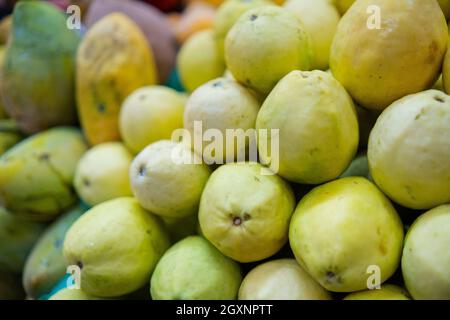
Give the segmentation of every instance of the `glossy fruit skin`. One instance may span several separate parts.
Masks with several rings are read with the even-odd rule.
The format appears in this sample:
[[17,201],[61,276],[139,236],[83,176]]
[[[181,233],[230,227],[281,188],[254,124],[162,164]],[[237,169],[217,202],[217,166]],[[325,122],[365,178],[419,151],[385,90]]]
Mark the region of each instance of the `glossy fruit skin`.
[[18,2],[13,14],[12,38],[6,52],[1,75],[0,88],[5,110],[12,118],[16,120],[21,130],[29,134],[38,132],[54,126],[63,125],[70,125],[76,123],[76,110],[74,93],[75,61],[75,56],[79,41],[79,37],[76,31],[66,28],[66,16],[52,5],[42,2]]
[[120,140],[118,120],[121,106],[126,97],[139,87],[156,84],[157,80],[157,74],[151,50],[144,36],[137,25],[126,16],[120,13],[112,13],[102,18],[87,32],[80,45],[77,55],[77,66],[76,93],[81,125],[89,143],[93,145],[110,141]]
[[[383,110],[395,101],[407,95],[423,91],[431,87],[438,78],[447,45],[448,32],[446,21],[441,9],[436,1],[406,0],[393,1],[387,0],[359,0],[350,8],[340,21],[333,43],[330,56],[330,67],[333,74],[340,83],[345,87],[356,103],[368,109]],[[366,11],[369,6],[378,6],[381,12],[380,19],[380,28],[371,24]]]

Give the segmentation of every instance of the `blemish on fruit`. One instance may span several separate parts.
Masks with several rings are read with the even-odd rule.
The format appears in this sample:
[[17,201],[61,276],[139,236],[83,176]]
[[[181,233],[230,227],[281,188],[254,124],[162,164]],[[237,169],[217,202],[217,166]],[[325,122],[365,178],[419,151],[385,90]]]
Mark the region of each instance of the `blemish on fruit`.
[[145,164],[141,164],[143,165],[139,166],[138,172],[139,176],[143,176],[142,177],[146,175],[146,168]]
[[259,17],[257,15],[253,14],[250,16],[250,20],[253,21],[257,19]]
[[239,217],[234,217],[233,220],[233,225],[238,226],[242,224],[242,219]]

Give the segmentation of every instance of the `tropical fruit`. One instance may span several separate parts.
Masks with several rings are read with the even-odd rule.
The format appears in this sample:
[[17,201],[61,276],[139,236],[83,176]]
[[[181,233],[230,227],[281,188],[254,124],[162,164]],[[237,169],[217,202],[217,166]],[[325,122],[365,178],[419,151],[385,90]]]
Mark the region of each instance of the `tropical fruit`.
[[206,164],[202,163],[202,159],[182,143],[178,143],[166,140],[162,140],[154,143],[145,148],[133,161],[130,170],[130,178],[133,194],[142,206],[153,213],[164,217],[179,218],[188,216],[197,213],[200,199],[203,189],[210,175],[210,170]]
[[251,9],[267,5],[275,4],[269,0],[225,0],[220,6],[217,10],[214,21],[213,27],[214,35],[219,51],[222,56],[224,55],[224,45],[226,36],[228,32],[242,14]]
[[63,255],[63,245],[65,236],[67,231],[70,227],[84,212],[87,208],[81,205],[77,205],[62,215],[51,225],[50,225],[40,237],[30,253],[27,257],[23,272],[23,285],[28,297],[36,299],[49,292],[66,273],[66,267]]
[[[358,104],[369,109],[383,110],[393,102],[406,95],[419,92],[431,87],[438,78],[447,46],[448,33],[445,18],[436,1],[408,0],[359,0],[349,9],[340,22],[333,43],[330,58],[330,66],[333,74],[336,78],[348,91]],[[380,26],[375,25],[378,19],[369,16],[366,9],[370,6],[377,6],[380,11]]]
[[302,22],[306,31],[310,36],[313,53],[311,64],[311,69],[327,70],[329,63],[329,57],[331,45],[340,19],[340,15],[338,11],[329,0],[288,0],[283,5],[285,9],[294,13]]
[[442,204],[450,202],[450,139],[450,126],[450,97],[441,91],[431,90],[405,97],[395,102],[380,115],[370,136],[368,150],[368,156],[370,171],[374,180],[381,190],[393,200],[403,206],[414,209],[429,209]]
[[394,285],[386,284],[379,289],[368,290],[357,292],[352,293],[346,296],[343,300],[410,300],[407,292],[402,288]]
[[76,200],[76,196],[72,187],[72,183],[77,163],[87,148],[82,136],[78,129],[70,127],[57,127],[39,133],[28,138],[10,149],[0,157],[0,203],[13,213],[37,220],[51,220],[63,211],[69,208]]
[[227,34],[225,41],[225,58],[227,66],[236,80],[249,87],[263,94],[268,94],[280,79],[293,70],[308,70],[311,66],[312,51],[309,36],[300,20],[292,13],[282,8],[275,6],[264,6],[246,11],[237,21]]
[[44,229],[44,224],[33,222],[25,220],[10,213],[4,208],[0,206],[0,273],[6,273],[21,274],[26,259],[34,244]]
[[[256,156],[256,137],[255,130],[247,131],[254,128],[260,105],[256,97],[244,87],[235,81],[224,78],[217,78],[203,85],[194,91],[188,99],[184,113],[184,127],[189,131],[191,140],[191,146],[198,154],[202,155],[207,164],[222,164],[226,160],[232,162],[240,156],[242,161],[244,160],[251,143]],[[204,140],[201,136],[206,135],[207,130],[215,130],[219,137],[213,143]],[[196,139],[201,139],[202,143],[195,143]]]
[[84,292],[83,290],[79,289],[74,289],[64,288],[53,295],[48,299],[51,300],[101,300],[101,298],[95,297],[91,295]]
[[289,241],[297,261],[312,277],[328,290],[338,292],[349,292],[367,289],[368,285],[372,285],[371,276],[375,275],[380,284],[389,278],[399,266],[403,241],[403,228],[401,220],[390,202],[376,186],[366,179],[361,177],[350,177],[333,181],[315,188],[302,199],[296,209],[291,221],[289,233]]
[[0,156],[4,153],[11,147],[17,143],[22,137],[16,124],[13,120],[9,119],[0,119]]
[[408,231],[405,240],[405,245],[403,249],[402,266],[402,272],[406,287],[414,299],[427,300],[450,300],[450,256],[448,248],[450,241],[450,204],[446,204],[435,208],[421,215],[413,224]]
[[157,262],[169,245],[169,237],[160,220],[139,206],[138,202],[134,198],[122,197],[102,203],[92,208],[81,217],[70,227],[65,238],[63,251],[67,265],[77,265],[80,269],[81,289],[88,294],[100,297],[114,297],[133,292],[143,286],[148,282]]
[[313,279],[306,272],[294,259],[280,259],[267,262],[259,265],[250,271],[245,277],[239,289],[239,300],[327,300],[331,299],[330,294]]
[[[258,148],[263,163],[278,167],[278,174],[287,179],[296,182],[306,184],[319,184],[337,178],[351,162],[356,152],[358,145],[358,125],[356,112],[352,100],[345,90],[330,74],[320,71],[305,72],[297,71],[292,71],[281,80],[265,100],[257,117],[256,126],[259,135]],[[271,146],[261,134],[261,129],[272,141],[272,131],[279,129],[279,149],[272,150]],[[279,165],[276,163],[279,157]]]
[[74,186],[77,193],[82,199],[86,203],[91,206],[98,204],[105,201],[120,197],[132,196],[129,180],[129,168],[133,159],[132,155],[122,143],[118,142],[107,142],[95,146],[89,150],[83,155],[78,163],[75,173],[74,182]]
[[80,45],[77,55],[77,66],[76,89],[78,108],[81,124],[88,140],[92,145],[120,139],[118,120],[120,108],[125,98],[135,90],[143,86],[155,84],[158,80],[151,50],[144,36],[137,25],[126,16],[120,13],[111,13],[101,19],[88,30]]
[[173,89],[162,86],[147,86],[139,89],[133,92],[124,102],[120,112],[119,123],[120,133],[123,140],[129,149],[135,153],[142,151],[148,145],[159,140],[166,139],[170,139],[174,130],[183,127],[183,114],[186,101],[186,95],[179,93]]
[[223,58],[218,49],[215,42],[212,30],[208,29],[196,33],[189,38],[183,45],[178,53],[177,62],[179,72],[181,81],[184,87],[188,91],[193,91],[198,87],[208,81],[221,76],[225,70],[225,66]]
[[229,300],[236,299],[241,279],[240,267],[237,263],[221,254],[215,247],[202,237],[198,236],[190,236],[178,242],[174,245],[166,252],[158,263],[152,276],[150,288],[152,299],[157,300]]
[[257,163],[231,163],[222,166],[215,170],[208,181],[202,195],[199,210],[199,221],[202,233],[209,241],[225,255],[239,262],[249,262],[261,260],[269,257],[279,251],[286,242],[290,219],[295,206],[295,200],[290,186],[268,169]]
[[17,4],[14,9],[13,18],[12,36],[6,54],[1,75],[0,88],[5,109],[10,116],[16,120],[21,130],[27,133],[34,133],[53,126],[74,124],[76,119],[76,113],[74,93],[75,54],[79,41],[79,37],[76,32],[66,27],[66,16],[52,5],[43,2],[33,1],[24,1]]

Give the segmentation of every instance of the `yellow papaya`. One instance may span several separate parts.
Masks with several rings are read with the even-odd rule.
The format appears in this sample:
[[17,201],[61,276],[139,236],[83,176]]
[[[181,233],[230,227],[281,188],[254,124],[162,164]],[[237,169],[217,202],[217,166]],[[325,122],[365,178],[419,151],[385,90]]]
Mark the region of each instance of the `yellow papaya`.
[[119,112],[124,99],[137,88],[157,83],[157,73],[152,53],[144,35],[136,24],[126,16],[120,13],[111,13],[101,19],[89,29],[81,43],[77,55],[76,94],[81,125],[89,143],[95,145],[103,142],[120,140],[118,121]]
[[35,133],[54,126],[74,124],[76,120],[76,112],[74,96],[75,53],[79,42],[79,36],[76,31],[67,28],[65,14],[52,5],[44,2],[32,1],[21,1],[14,8],[11,35],[9,40],[2,69],[1,90],[5,110],[18,124],[21,130],[27,133]]

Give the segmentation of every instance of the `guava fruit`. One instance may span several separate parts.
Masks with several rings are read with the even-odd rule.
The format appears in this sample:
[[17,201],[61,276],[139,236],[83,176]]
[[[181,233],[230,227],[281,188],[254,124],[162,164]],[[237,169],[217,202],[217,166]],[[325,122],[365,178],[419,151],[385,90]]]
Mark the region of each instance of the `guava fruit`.
[[225,58],[227,66],[237,81],[263,94],[268,94],[280,79],[293,70],[308,70],[311,66],[312,50],[309,37],[301,21],[292,13],[282,8],[275,6],[264,6],[249,10],[243,13],[228,33],[225,40]]
[[76,94],[81,125],[89,142],[95,145],[103,142],[120,140],[118,120],[120,108],[125,98],[135,90],[143,86],[155,84],[157,80],[157,73],[152,54],[145,37],[137,25],[128,17],[120,13],[111,13],[98,21],[89,29],[80,44],[77,56]]
[[164,217],[179,218],[188,216],[197,213],[200,199],[203,189],[209,177],[211,172],[208,166],[202,162],[199,156],[182,143],[178,143],[166,140],[161,140],[150,145],[137,155],[130,168],[130,175],[131,187],[134,195],[142,206],[153,213]]
[[98,21],[109,14],[115,12],[119,12],[127,16],[137,24],[145,36],[148,44],[151,47],[161,84],[165,82],[175,65],[176,57],[176,48],[175,39],[170,26],[167,16],[162,13],[153,6],[149,6],[139,1],[129,0],[84,0],[84,2],[90,3],[89,7],[85,15],[83,15],[83,21],[89,30]]
[[225,0],[219,7],[216,12],[213,25],[214,37],[215,40],[219,49],[220,54],[223,56],[224,54],[224,44],[226,36],[228,32],[242,14],[251,9],[267,5],[274,5],[273,1],[267,0]]
[[40,237],[27,257],[23,272],[23,285],[28,297],[37,299],[44,294],[48,293],[66,273],[66,267],[63,255],[63,243],[67,231],[74,222],[88,209],[79,204],[75,206],[62,215],[54,222],[50,225]]
[[25,294],[21,285],[20,276],[15,275],[7,273],[0,271],[0,300],[22,300],[25,298]]
[[88,211],[73,224],[68,231],[64,242],[63,251],[67,265],[77,265],[80,269],[81,289],[88,294],[100,297],[114,297],[133,292],[143,286],[148,282],[157,262],[169,246],[169,237],[161,221],[155,216],[141,208],[136,200],[130,197],[123,197],[101,203]]
[[368,160],[371,174],[379,188],[394,201],[408,208],[415,209],[427,209],[450,202],[450,152],[450,97],[441,91],[429,90],[424,92],[407,96],[395,102],[380,115],[371,133],[368,148]]
[[[381,283],[388,279],[396,270],[400,262],[403,239],[403,228],[402,223],[396,211],[388,199],[373,183],[362,177],[349,177],[333,181],[315,188],[300,200],[291,221],[289,235],[290,244],[297,261],[317,281],[328,290],[336,292],[352,292],[366,289],[372,284],[370,276],[375,275]],[[374,275],[372,269],[379,271]]]
[[358,154],[353,160],[347,168],[340,176],[340,178],[356,176],[364,177],[369,179],[370,174],[369,169],[368,160],[367,156],[365,152]]
[[74,91],[75,56],[79,41],[79,35],[66,27],[66,16],[51,4],[37,1],[22,1],[15,6],[13,14],[13,23],[10,42],[8,46],[1,74],[0,89],[6,111],[18,124],[21,130],[27,133],[35,133],[54,126],[75,124],[76,114]]
[[331,46],[340,18],[339,12],[329,0],[289,0],[284,3],[283,7],[287,10],[293,12],[302,22],[306,31],[310,36],[313,53],[311,64],[311,69],[317,69],[324,70],[328,69],[329,63],[329,57]]
[[84,292],[83,290],[79,289],[74,289],[64,288],[53,295],[48,299],[51,300],[102,300],[102,299],[91,295]]
[[402,288],[395,285],[386,284],[382,285],[380,289],[367,290],[363,291],[355,292],[348,295],[343,300],[410,300],[407,292]]
[[25,220],[10,213],[4,208],[0,206],[0,272],[19,274],[21,273],[26,259],[34,244],[44,229],[46,225],[39,223]]
[[215,247],[202,237],[198,236],[190,236],[178,242],[169,249],[163,256],[158,263],[152,276],[151,281],[150,288],[152,299],[157,300],[229,300],[236,299],[240,284],[242,279],[239,265],[219,252]]
[[169,233],[170,238],[172,243],[174,243],[188,236],[197,234],[198,220],[198,216],[194,214],[186,217],[178,218],[165,217],[161,217]]
[[225,255],[239,262],[251,262],[261,260],[269,257],[276,253],[287,242],[289,222],[296,203],[290,186],[279,177],[258,163],[231,163],[221,166],[215,170],[208,181],[202,195],[199,210],[199,223],[204,236],[208,240]]
[[0,119],[0,156],[4,153],[10,148],[14,145],[21,140],[22,136],[19,131],[14,121],[10,119]]
[[239,289],[239,300],[331,300],[330,294],[308,275],[304,269],[293,259],[279,259],[266,262],[255,267],[246,275]]
[[[191,139],[191,146],[209,164],[215,163],[220,164],[228,159],[234,161],[239,155],[246,156],[251,142],[256,152],[256,139],[255,130],[252,134],[253,140],[247,139],[245,134],[248,129],[254,129],[260,105],[256,97],[243,86],[233,80],[222,78],[217,78],[201,86],[194,91],[188,99],[184,113],[184,128],[189,131]],[[203,134],[210,129],[219,130],[223,138],[217,146],[220,150],[218,155],[215,147],[213,151],[207,146],[212,143],[203,139],[203,143],[195,144],[196,134],[195,122],[199,122]],[[239,132],[235,131],[227,140],[227,131],[243,129]]]
[[91,206],[98,204],[105,201],[120,197],[132,196],[129,178],[129,170],[133,157],[126,147],[120,142],[107,142],[95,146],[89,150],[83,155],[78,163],[75,173],[74,182],[74,186],[77,193],[84,202]]
[[34,220],[51,220],[75,203],[77,197],[72,187],[72,183],[77,163],[87,148],[84,140],[79,130],[72,127],[57,127],[36,134],[24,140],[10,149],[0,157],[0,203],[12,212]]
[[224,73],[225,65],[223,55],[221,55],[214,39],[213,32],[210,28],[206,30],[200,31],[191,36],[183,45],[180,50],[177,57],[177,64],[182,84],[187,91],[193,91],[198,87],[208,81],[219,77]]
[[[410,94],[419,92],[431,87],[438,78],[446,50],[448,34],[446,21],[441,9],[436,1],[384,0],[359,0],[350,8],[340,21],[333,43],[330,56],[330,66],[333,74],[339,82],[343,85],[358,104],[369,109],[382,110],[398,99]],[[368,8],[378,8],[379,17],[375,11],[368,13]],[[375,25],[379,18],[380,26]]]
[[124,102],[120,111],[119,122],[120,133],[123,140],[126,145],[132,152],[137,153],[141,151],[148,145],[159,140],[166,139],[170,139],[173,131],[183,127],[183,114],[186,101],[186,95],[179,93],[173,89],[162,86],[147,86],[134,91]]
[[408,231],[405,240],[402,259],[402,272],[406,287],[414,299],[419,300],[450,300],[450,253],[448,247],[450,240],[450,204],[446,204],[435,208],[421,215],[413,224]]
[[270,144],[263,139],[258,140],[260,156],[264,163],[273,162],[274,154],[279,156],[279,167],[278,174],[284,178],[294,182],[306,184],[318,184],[337,178],[351,162],[357,150],[358,144],[358,123],[355,108],[350,97],[342,86],[328,73],[316,70],[311,72],[292,71],[280,81],[265,100],[257,117],[256,127],[260,136],[260,130],[268,130],[267,134],[271,140],[271,131],[279,128],[279,150],[270,150]]

